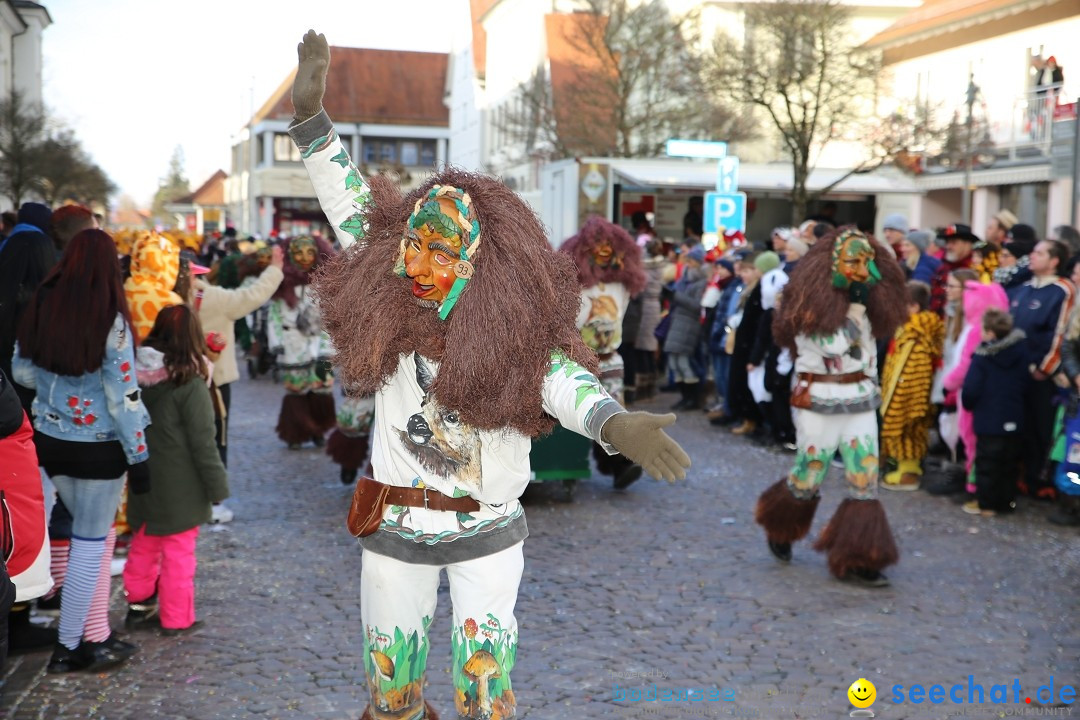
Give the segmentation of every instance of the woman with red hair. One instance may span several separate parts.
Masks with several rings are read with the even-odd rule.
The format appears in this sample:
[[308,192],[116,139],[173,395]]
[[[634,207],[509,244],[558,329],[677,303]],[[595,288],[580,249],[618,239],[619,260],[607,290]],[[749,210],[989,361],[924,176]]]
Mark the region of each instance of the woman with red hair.
[[127,472],[133,494],[149,490],[148,452],[144,435],[149,418],[141,398],[134,371],[134,338],[113,239],[101,230],[89,229],[76,234],[62,258],[34,293],[20,326],[13,366],[14,380],[37,393],[32,406],[39,463],[44,468],[73,517],[68,569],[61,601],[59,639],[47,668],[49,672],[96,671],[125,661],[136,648],[115,639],[108,628],[87,622],[94,614],[92,605],[103,602],[98,589],[101,566],[108,563],[112,554],[111,529]]

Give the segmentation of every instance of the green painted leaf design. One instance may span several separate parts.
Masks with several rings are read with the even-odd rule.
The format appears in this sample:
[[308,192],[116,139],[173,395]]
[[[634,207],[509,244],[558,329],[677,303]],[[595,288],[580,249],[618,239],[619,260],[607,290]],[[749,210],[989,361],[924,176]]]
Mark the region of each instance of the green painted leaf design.
[[347,166],[349,162],[349,158],[347,153],[343,148],[338,154],[331,158],[331,161],[339,164],[343,168]]

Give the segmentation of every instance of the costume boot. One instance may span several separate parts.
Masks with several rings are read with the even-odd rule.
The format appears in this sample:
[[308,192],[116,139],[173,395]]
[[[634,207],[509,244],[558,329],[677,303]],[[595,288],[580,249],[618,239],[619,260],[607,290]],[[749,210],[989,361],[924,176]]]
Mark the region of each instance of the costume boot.
[[883,506],[878,499],[865,500],[846,498],[840,504],[814,545],[815,550],[827,552],[828,562],[831,573],[838,579],[847,580],[874,587],[880,587],[888,584],[888,579],[880,572],[884,568],[897,562],[899,555]]
[[288,444],[291,448],[298,447],[303,443],[311,440],[319,431],[310,416],[309,402],[305,394],[286,393],[283,399],[276,429],[279,438]]
[[1080,496],[1066,495],[1062,493],[1058,496],[1056,509],[1048,517],[1049,522],[1062,526],[1066,526],[1073,527],[1080,526]]
[[765,529],[767,541],[770,551],[781,561],[791,561],[791,543],[804,538],[809,530],[820,499],[818,495],[806,500],[796,498],[789,489],[786,476],[767,488],[758,499],[755,511],[755,522]]

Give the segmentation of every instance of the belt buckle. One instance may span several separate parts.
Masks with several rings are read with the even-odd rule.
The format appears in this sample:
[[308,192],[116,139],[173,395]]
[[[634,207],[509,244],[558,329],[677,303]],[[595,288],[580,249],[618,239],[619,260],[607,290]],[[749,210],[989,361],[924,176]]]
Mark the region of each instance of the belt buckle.
[[430,510],[429,504],[428,489],[426,486],[422,490],[423,493],[424,505],[425,510]]

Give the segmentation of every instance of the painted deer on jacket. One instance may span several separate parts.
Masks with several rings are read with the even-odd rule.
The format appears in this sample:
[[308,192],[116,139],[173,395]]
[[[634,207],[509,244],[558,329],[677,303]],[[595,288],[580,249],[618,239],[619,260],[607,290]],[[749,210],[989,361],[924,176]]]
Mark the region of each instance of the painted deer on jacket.
[[417,382],[425,394],[421,412],[412,415],[407,422],[407,430],[396,430],[405,448],[418,460],[425,469],[441,477],[455,480],[466,488],[479,491],[482,485],[481,468],[481,449],[479,432],[462,421],[458,413],[439,404],[429,392],[435,378],[430,367],[418,353],[414,353]]

